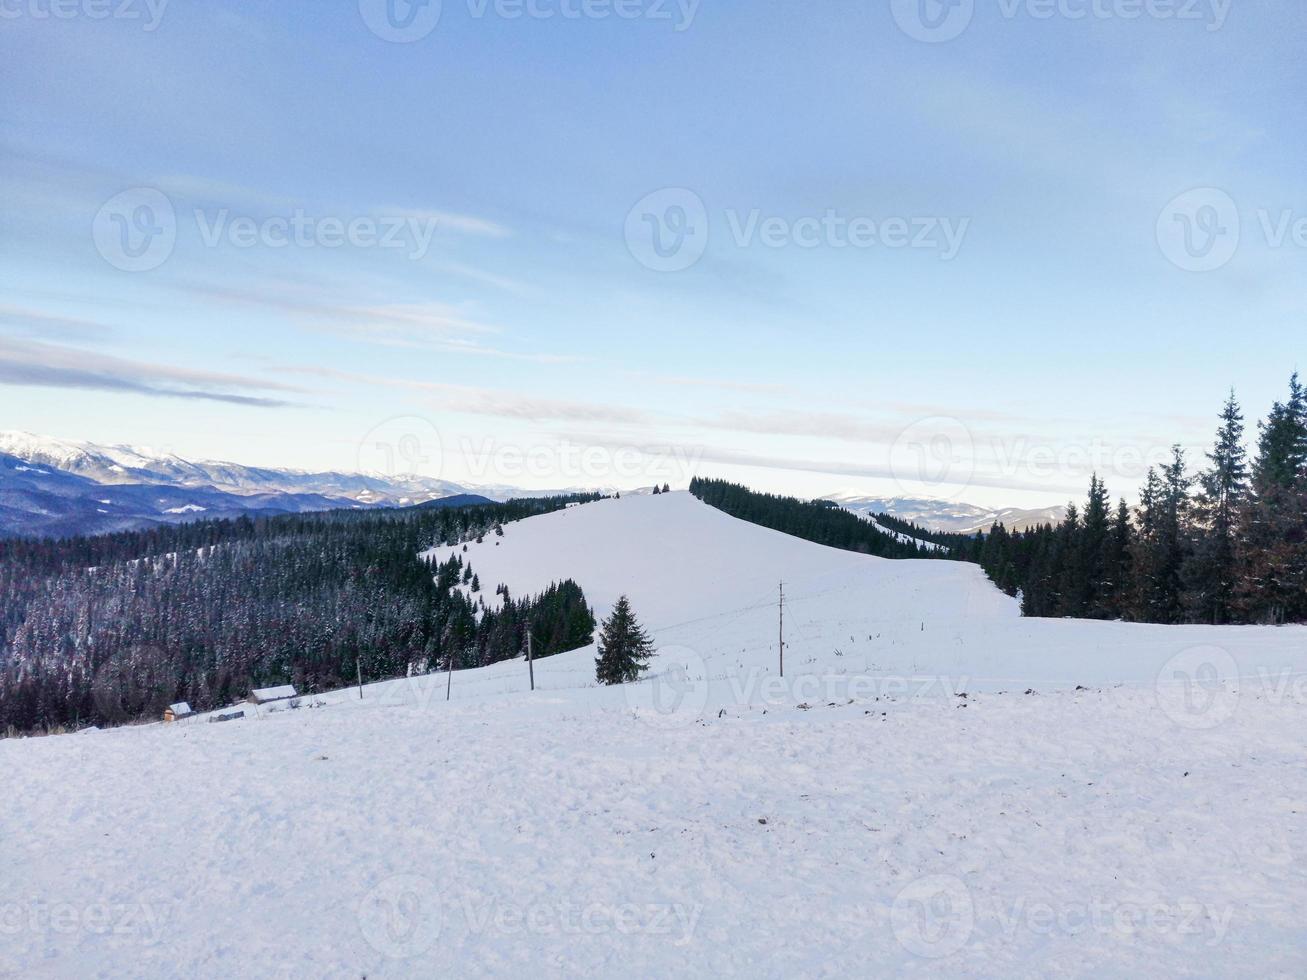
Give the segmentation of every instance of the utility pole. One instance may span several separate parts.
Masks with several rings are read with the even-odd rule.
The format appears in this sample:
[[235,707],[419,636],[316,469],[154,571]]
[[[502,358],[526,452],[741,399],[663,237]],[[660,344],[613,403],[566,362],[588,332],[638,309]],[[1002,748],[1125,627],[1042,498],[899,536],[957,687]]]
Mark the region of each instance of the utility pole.
[[527,632],[527,657],[530,679],[530,690],[534,691],[533,653],[532,638],[529,626]]
[[783,624],[783,608],[784,598],[782,581],[779,585],[779,591],[778,612],[779,616],[778,629],[778,644],[780,676],[784,677],[784,653]]

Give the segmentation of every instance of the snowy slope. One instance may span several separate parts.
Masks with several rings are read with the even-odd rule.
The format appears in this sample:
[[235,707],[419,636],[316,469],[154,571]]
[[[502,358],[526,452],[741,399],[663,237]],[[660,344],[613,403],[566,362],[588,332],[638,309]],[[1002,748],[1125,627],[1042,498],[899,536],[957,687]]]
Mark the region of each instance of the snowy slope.
[[1167,626],[1021,618],[1017,602],[998,591],[976,565],[940,560],[891,561],[820,546],[732,518],[681,492],[657,496],[601,501],[506,526],[504,536],[432,552],[441,561],[457,550],[479,576],[487,604],[495,601],[494,585],[504,583],[514,595],[532,594],[565,577],[576,579],[601,617],[622,593],[628,594],[639,617],[662,644],[687,647],[708,665],[711,676],[761,675],[777,665],[777,584],[786,581],[787,656],[794,668],[819,674],[896,677],[930,675],[975,690],[1027,685],[1152,684],[1169,661],[1201,645],[1219,645],[1223,673],[1258,677],[1263,671],[1307,670],[1307,628]]
[[907,534],[888,527],[870,514],[862,514],[863,519],[870,523],[880,531],[886,534],[903,544],[914,544],[929,552],[944,551],[944,546],[923,539],[915,538]]
[[[994,589],[976,566],[941,562],[893,562],[817,545],[728,516],[682,491],[663,495],[606,499],[507,526],[504,537],[487,536],[481,544],[470,543],[464,556],[485,585],[506,583],[514,594],[536,592],[563,576],[577,580],[596,609],[605,613],[620,594],[628,594],[640,615],[652,625],[669,624],[761,604],[764,619],[775,625],[778,583],[790,579],[794,599],[822,592],[859,594],[866,615],[892,600],[907,601],[913,609],[932,609],[940,616],[970,615],[1011,619],[1019,614],[1015,603]],[[433,550],[438,561],[463,551],[461,545]],[[893,611],[896,619],[907,611],[901,606]]]
[[[500,580],[519,595],[570,575],[603,613],[625,591],[662,646],[648,680],[614,689],[594,687],[592,649],[539,660],[533,694],[522,661],[341,691],[220,725],[203,720],[44,739],[0,741],[0,851],[9,885],[0,897],[0,977],[184,975],[270,977],[588,976],[1293,977],[1307,970],[1307,690],[1301,673],[1307,630],[1177,628],[1026,619],[972,567],[946,562],[891,562],[823,548],[726,517],[682,493],[604,501],[509,525],[466,552],[490,596]],[[775,582],[786,579],[786,679],[776,677]]]

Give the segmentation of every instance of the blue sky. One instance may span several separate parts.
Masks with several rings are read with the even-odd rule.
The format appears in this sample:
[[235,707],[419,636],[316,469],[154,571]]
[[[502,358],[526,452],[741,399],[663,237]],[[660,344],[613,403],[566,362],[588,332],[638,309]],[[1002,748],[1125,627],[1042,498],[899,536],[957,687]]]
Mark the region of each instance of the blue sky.
[[[608,0],[445,1],[423,37],[395,40],[379,0],[330,4],[173,0],[62,0],[3,0],[0,4],[0,425],[68,438],[149,445],[193,456],[308,468],[372,468],[410,433],[423,441],[422,471],[465,482],[535,486],[683,484],[694,471],[790,493],[921,493],[993,504],[1038,505],[1079,497],[1095,466],[1115,493],[1132,494],[1143,464],[1175,440],[1202,451],[1227,388],[1235,387],[1252,422],[1282,393],[1302,347],[1307,231],[1301,42],[1307,9],[1267,0],[939,0],[834,2],[809,9],[778,2],[625,0],[621,18]],[[961,30],[951,39],[911,37],[918,10]]]

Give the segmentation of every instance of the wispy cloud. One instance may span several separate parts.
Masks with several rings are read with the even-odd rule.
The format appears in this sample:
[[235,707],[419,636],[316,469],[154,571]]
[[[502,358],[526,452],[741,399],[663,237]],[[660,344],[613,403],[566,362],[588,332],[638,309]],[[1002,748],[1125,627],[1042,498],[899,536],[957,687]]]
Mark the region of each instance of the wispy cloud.
[[434,223],[438,230],[442,229],[464,234],[493,238],[505,238],[512,234],[511,230],[495,222],[474,216],[439,210],[389,207],[374,209],[376,213]]
[[202,204],[209,204],[249,211],[254,210],[282,212],[289,212],[302,204],[301,199],[289,194],[269,193],[239,184],[202,175],[186,174],[173,174],[158,178],[154,183],[165,193],[176,200]]
[[830,412],[780,412],[754,413],[731,411],[715,417],[698,419],[695,423],[706,428],[759,434],[827,438],[860,443],[891,443],[903,429],[903,423],[872,422],[850,414]]
[[387,347],[426,350],[545,363],[571,363],[582,359],[573,355],[549,352],[521,352],[487,344],[483,338],[504,333],[499,326],[482,321],[464,307],[436,302],[405,304],[384,303],[378,304],[336,303],[304,298],[275,288],[257,289],[191,285],[188,290],[209,298],[264,307],[284,313],[304,329]]
[[0,384],[93,390],[172,398],[197,399],[256,407],[284,407],[293,403],[258,392],[296,392],[302,389],[280,383],[220,372],[202,371],[125,359],[61,345],[13,340],[0,337]]
[[530,287],[520,281],[461,263],[451,262],[438,265],[440,271],[512,293],[517,294],[523,294],[531,291]]
[[627,372],[631,377],[652,382],[657,384],[675,387],[702,388],[766,395],[788,395],[797,394],[797,390],[789,385],[770,383],[738,381],[725,379],[679,376],[656,375],[640,372]]
[[57,337],[80,340],[104,338],[112,332],[112,328],[99,322],[79,318],[56,315],[37,310],[12,306],[0,305],[0,328],[14,330],[41,338]]
[[440,386],[443,396],[441,403],[446,409],[471,414],[536,422],[552,421],[647,425],[654,421],[653,417],[644,412],[618,406],[524,395],[492,389],[448,385]]
[[285,373],[307,375],[356,384],[404,389],[433,395],[436,407],[452,412],[536,422],[588,422],[641,425],[653,424],[657,417],[641,411],[619,406],[527,395],[501,389],[416,380],[356,373],[327,368],[305,367],[283,367]]

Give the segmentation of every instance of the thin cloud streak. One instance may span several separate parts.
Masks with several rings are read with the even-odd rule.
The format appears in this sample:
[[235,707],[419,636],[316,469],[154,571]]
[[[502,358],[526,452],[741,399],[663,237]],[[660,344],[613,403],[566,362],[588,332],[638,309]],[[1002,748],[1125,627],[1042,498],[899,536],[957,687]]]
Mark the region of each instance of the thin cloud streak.
[[272,391],[297,392],[303,389],[279,383],[230,374],[195,370],[124,359],[79,349],[50,344],[0,339],[0,384],[105,391],[159,397],[203,400],[253,407],[288,407],[296,403],[280,398],[245,392]]
[[347,372],[328,368],[286,366],[279,369],[284,373],[305,375],[373,387],[380,386],[422,392],[441,396],[437,406],[449,412],[537,422],[596,422],[638,425],[656,424],[656,417],[643,411],[613,406],[543,397],[525,396],[499,389],[397,378]]
[[383,347],[464,354],[545,364],[575,363],[585,359],[574,355],[527,351],[518,352],[484,344],[476,338],[504,334],[503,328],[470,318],[462,309],[446,304],[432,302],[420,304],[332,304],[250,290],[192,284],[186,291],[230,302],[259,306],[285,313],[305,330]]
[[56,336],[66,339],[84,340],[106,338],[114,329],[105,324],[85,319],[55,315],[32,309],[10,306],[0,306],[0,328],[13,329],[41,338]]
[[433,222],[438,230],[445,229],[460,233],[493,238],[503,238],[511,236],[511,230],[494,222],[474,216],[429,209],[397,208],[392,207],[376,209],[377,213],[404,218],[410,218],[423,222]]

